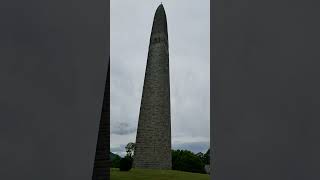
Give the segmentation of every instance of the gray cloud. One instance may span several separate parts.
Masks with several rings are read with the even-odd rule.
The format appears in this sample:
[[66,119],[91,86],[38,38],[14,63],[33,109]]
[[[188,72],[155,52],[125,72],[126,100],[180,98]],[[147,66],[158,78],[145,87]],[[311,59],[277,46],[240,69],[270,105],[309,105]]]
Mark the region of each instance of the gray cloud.
[[[210,116],[210,71],[209,67],[210,63],[210,54],[209,50],[210,46],[209,0],[196,1],[192,0],[177,1],[179,0],[170,1],[162,0],[166,11],[168,22],[170,64],[172,137],[173,147],[183,147],[195,150],[201,150],[196,148],[197,145],[204,148],[201,142],[209,142],[210,128],[209,130]],[[154,14],[157,7],[161,1],[155,1],[143,0],[139,1],[123,0],[119,1],[113,0],[111,2],[111,121],[111,147],[118,147],[129,142],[135,141],[136,132],[146,64],[150,34]],[[197,140],[200,144],[196,144]]]
[[132,126],[131,126],[127,123],[125,123],[121,122],[117,124],[112,127],[111,132],[113,134],[121,135],[130,134],[136,131],[136,129]]
[[125,151],[125,146],[127,145],[124,144],[117,147],[114,147],[110,148],[111,152],[119,153],[120,152]]

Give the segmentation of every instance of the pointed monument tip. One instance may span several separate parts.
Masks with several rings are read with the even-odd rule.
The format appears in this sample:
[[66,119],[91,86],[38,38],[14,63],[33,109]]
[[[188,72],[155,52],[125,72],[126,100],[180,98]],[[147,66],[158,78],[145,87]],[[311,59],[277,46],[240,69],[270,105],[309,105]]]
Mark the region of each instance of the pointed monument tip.
[[164,8],[162,2],[161,3],[158,7],[158,10],[160,8]]
[[166,14],[163,4],[161,3],[156,10],[154,17],[154,21],[153,28],[153,30],[155,26],[156,28],[154,29],[158,29],[157,32],[160,29],[162,29],[165,33],[167,36],[167,25]]
[[163,4],[161,3],[156,10],[156,12],[164,12],[165,11],[164,8]]

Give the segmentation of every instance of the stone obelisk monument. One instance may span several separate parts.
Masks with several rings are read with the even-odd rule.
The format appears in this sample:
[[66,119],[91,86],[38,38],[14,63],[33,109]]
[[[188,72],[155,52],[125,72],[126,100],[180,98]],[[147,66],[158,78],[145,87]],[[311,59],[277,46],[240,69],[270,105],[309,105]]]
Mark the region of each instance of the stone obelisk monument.
[[169,63],[168,38],[166,14],[162,3],[157,9],[154,18],[151,35],[146,69],[141,103],[138,126],[136,140],[136,147],[134,155],[133,167],[138,168],[165,169],[171,169],[172,165],[171,148],[171,126],[170,103]]

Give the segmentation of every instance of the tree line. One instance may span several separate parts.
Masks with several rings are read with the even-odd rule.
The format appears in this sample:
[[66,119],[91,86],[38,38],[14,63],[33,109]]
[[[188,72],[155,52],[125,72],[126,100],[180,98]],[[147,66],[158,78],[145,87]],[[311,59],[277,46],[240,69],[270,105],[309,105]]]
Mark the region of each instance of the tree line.
[[[199,173],[206,173],[205,169],[205,165],[209,165],[210,163],[210,148],[204,153],[200,152],[196,154],[190,151],[186,150],[172,150],[172,169],[175,170],[190,172]],[[121,171],[127,171],[131,169],[133,160],[135,147],[135,143],[129,142],[125,148],[126,149],[126,153],[125,157],[122,158],[118,155],[111,153],[110,156],[112,168],[120,168]]]

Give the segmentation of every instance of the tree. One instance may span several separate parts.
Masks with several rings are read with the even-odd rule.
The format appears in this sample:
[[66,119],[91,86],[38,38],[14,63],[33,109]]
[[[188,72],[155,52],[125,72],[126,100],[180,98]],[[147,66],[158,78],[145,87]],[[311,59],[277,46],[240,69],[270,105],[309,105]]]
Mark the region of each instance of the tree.
[[135,147],[135,143],[129,142],[126,146],[125,148],[127,153],[126,156],[131,157],[129,158],[133,158]]
[[204,155],[203,158],[203,162],[206,164],[210,164],[210,147]]
[[121,157],[118,155],[111,152],[110,153],[110,157],[109,155],[111,162],[111,167],[114,168],[119,168],[120,167],[120,163]]
[[202,152],[197,153],[196,156],[200,158],[205,165],[209,165],[210,163],[210,147],[204,155]]
[[120,168],[120,164],[121,158],[120,156],[116,156],[112,159],[111,166],[113,168]]
[[204,157],[205,155],[201,152],[200,152],[195,155],[198,157],[204,162]]
[[120,171],[129,171],[132,167],[132,158],[129,157],[129,156],[125,156],[127,157],[121,158],[120,163]]
[[[172,150],[172,169],[175,170],[185,171],[190,172],[201,173],[205,173],[204,166],[204,164],[201,158],[195,154],[190,151],[186,150]],[[198,153],[198,155],[202,155],[200,154]]]

